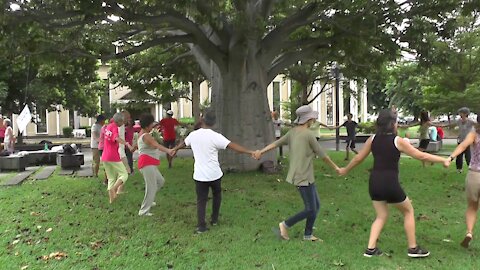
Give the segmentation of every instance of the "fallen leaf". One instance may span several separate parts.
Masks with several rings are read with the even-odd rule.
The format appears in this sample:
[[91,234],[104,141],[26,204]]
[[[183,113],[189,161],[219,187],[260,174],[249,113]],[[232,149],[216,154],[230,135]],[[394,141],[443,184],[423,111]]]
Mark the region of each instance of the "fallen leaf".
[[26,265],[24,266],[23,266],[19,269],[23,270],[27,269],[29,266],[30,265]]
[[40,216],[41,214],[37,212],[31,212],[30,215],[33,216]]
[[39,225],[35,228],[40,229],[43,227],[40,225]]
[[17,239],[13,241],[12,244],[13,245],[15,245],[21,241],[18,239]]
[[450,239],[444,239],[441,241],[446,242],[452,242],[452,240]]
[[45,231],[48,232],[50,232],[54,229],[50,228],[49,228]]

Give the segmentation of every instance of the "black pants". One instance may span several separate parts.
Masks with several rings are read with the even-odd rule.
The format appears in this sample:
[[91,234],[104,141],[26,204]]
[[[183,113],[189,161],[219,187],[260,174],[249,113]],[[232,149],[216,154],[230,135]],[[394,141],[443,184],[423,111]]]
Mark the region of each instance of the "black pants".
[[209,189],[212,189],[213,198],[212,209],[211,222],[214,223],[218,222],[219,213],[221,204],[221,178],[214,181],[207,182],[195,181],[196,185],[197,203],[197,214],[198,222],[197,224],[198,228],[206,228],[205,215],[206,217],[206,207],[208,199]]
[[456,166],[457,170],[461,170],[463,167],[463,155],[465,155],[465,157],[467,165],[471,164],[470,163],[471,158],[471,154],[470,147],[467,147],[467,149],[456,157]]
[[125,151],[128,162],[128,164],[130,168],[132,173],[133,173],[134,170],[133,165],[133,153],[126,147],[125,146]]

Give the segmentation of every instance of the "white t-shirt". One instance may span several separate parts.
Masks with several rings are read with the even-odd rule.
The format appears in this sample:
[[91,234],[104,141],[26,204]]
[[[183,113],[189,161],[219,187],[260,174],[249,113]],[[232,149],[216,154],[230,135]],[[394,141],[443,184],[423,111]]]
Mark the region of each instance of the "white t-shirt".
[[280,138],[281,136],[281,128],[283,124],[283,121],[279,119],[275,120],[274,118],[273,120],[275,135],[276,138]]
[[91,131],[91,148],[98,148],[100,135],[102,126],[99,124],[96,123],[92,126]]
[[[121,159],[126,158],[125,145],[120,143],[119,142],[119,146],[118,151]],[[119,134],[118,136],[125,141],[125,125],[121,125],[123,126],[119,126],[118,129]]]
[[205,129],[201,128],[189,134],[184,141],[187,146],[191,146],[195,158],[193,179],[197,181],[206,182],[214,181],[219,179],[223,176],[218,159],[218,149],[226,149],[230,141],[221,134],[209,129]]

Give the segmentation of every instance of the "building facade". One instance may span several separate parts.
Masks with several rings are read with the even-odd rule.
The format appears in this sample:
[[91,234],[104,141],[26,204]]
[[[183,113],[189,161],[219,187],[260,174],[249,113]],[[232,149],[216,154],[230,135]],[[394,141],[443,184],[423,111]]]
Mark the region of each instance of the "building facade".
[[[47,136],[63,136],[63,127],[70,127],[77,129],[92,125],[96,119],[78,115],[76,111],[70,111],[58,106],[55,111],[39,108],[29,108],[37,114],[38,123],[29,123],[23,135],[27,137]],[[343,79],[338,92],[339,98],[340,124],[345,118],[345,113],[349,112],[353,114],[353,121],[367,121],[367,96],[366,81],[350,81]],[[314,99],[310,104],[314,110],[319,112],[318,121],[330,126],[336,125],[335,111],[336,105],[335,81],[318,81],[313,84],[309,99]],[[279,75],[267,86],[267,94],[270,110],[279,112],[280,119],[288,122],[289,118],[288,104],[292,93],[292,81],[284,75]],[[166,104],[161,104],[154,102],[147,103],[147,107],[142,112],[149,111],[157,121],[161,120],[165,115],[166,110],[172,109],[176,118],[189,118],[193,116],[192,109],[192,101],[186,98],[180,98],[178,101]],[[130,89],[108,83],[109,87],[99,101],[99,105],[104,112],[106,107],[119,107],[117,105],[125,104],[129,102]],[[200,105],[207,106],[211,101],[211,90],[205,80],[200,86]],[[100,78],[109,81],[109,65],[100,65],[98,72]],[[347,87],[349,92],[348,104],[344,104],[344,91]],[[15,133],[17,132],[16,123],[17,114],[11,116]],[[133,117],[137,120],[139,115],[134,114]]]

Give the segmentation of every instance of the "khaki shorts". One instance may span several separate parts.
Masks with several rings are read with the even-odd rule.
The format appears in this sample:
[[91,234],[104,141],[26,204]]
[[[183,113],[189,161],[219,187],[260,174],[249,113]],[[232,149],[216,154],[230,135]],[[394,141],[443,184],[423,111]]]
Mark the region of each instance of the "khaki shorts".
[[469,170],[467,174],[466,181],[466,193],[467,199],[471,201],[478,202],[480,197],[480,172]]
[[99,148],[92,148],[93,162],[93,164],[92,164],[94,167],[99,166],[100,162],[100,153],[98,149]]

